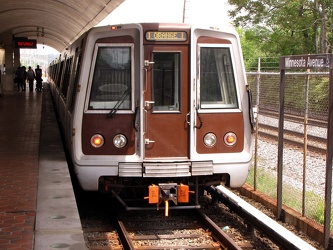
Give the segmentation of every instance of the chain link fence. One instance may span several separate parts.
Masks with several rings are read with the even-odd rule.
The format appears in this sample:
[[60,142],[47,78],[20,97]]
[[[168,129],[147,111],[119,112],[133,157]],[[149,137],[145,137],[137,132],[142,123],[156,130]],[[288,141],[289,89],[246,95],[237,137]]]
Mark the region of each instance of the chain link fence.
[[[329,76],[328,72],[303,71],[287,72],[285,77],[284,112],[284,129],[299,132],[302,136],[298,140],[306,145],[302,147],[291,146],[284,141],[283,160],[283,181],[282,200],[283,204],[323,225],[324,221],[326,170],[326,153],[313,153],[308,148],[312,146],[322,146],[326,150],[325,141],[327,137],[327,126],[329,95]],[[258,108],[258,137],[256,141],[255,155],[253,165],[247,183],[259,191],[277,200],[277,177],[278,155],[278,144],[267,140],[261,135],[274,127],[278,128],[279,112],[279,97],[280,87],[279,58],[264,58],[266,59],[244,60],[247,68],[247,79],[253,95],[253,102]],[[312,142],[312,138],[318,138],[317,142]],[[331,232],[333,227],[331,218]]]

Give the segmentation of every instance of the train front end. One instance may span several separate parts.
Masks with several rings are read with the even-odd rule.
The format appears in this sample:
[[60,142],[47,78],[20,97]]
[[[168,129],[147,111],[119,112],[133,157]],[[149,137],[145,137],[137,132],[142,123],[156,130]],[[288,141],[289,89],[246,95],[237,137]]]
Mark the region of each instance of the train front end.
[[80,78],[80,91],[77,98],[73,127],[73,159],[80,184],[86,190],[111,191],[117,195],[142,194],[152,204],[159,204],[163,201],[178,205],[190,202],[192,193],[200,194],[205,185],[215,185],[223,182],[232,187],[241,187],[246,180],[252,157],[252,137],[249,98],[238,35],[232,30],[223,31],[212,29],[195,28],[185,24],[153,24],[132,24],[94,28],[87,35]]

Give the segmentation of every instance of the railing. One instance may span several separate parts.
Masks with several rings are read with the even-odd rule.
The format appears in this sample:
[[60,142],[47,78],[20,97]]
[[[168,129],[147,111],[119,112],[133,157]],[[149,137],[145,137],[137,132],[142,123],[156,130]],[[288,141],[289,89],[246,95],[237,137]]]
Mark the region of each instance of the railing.
[[[325,211],[331,211],[332,206],[326,204],[325,189],[327,180],[326,169],[326,155],[314,155],[306,151],[306,146],[303,148],[291,148],[284,144],[282,177],[283,183],[282,188],[282,192],[279,191],[277,182],[278,176],[278,143],[267,142],[256,137],[255,144],[253,167],[252,168],[247,182],[256,190],[261,192],[277,200],[281,199],[283,204],[302,214],[302,216],[312,219],[322,226],[324,223]],[[327,127],[312,125],[310,120],[321,120],[327,122],[328,118],[329,104],[329,72],[309,71],[286,72],[285,78],[284,99],[284,114],[303,118],[298,122],[285,120],[284,124],[284,128],[293,129],[303,131],[305,145],[308,134],[314,133],[326,139]],[[260,131],[260,123],[275,124],[278,126],[278,116],[274,117],[266,115],[266,111],[275,111],[278,115],[280,102],[279,98],[280,86],[280,74],[277,68],[270,72],[261,72],[259,60],[257,72],[247,72],[247,79],[252,91],[254,105],[258,107],[258,128]],[[333,221],[331,216],[330,223],[330,229],[333,229]]]

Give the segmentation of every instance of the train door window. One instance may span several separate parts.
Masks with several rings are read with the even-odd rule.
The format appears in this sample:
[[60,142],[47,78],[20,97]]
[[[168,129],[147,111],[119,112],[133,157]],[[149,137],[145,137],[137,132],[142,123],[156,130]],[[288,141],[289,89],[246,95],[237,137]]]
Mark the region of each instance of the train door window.
[[229,48],[222,47],[218,47],[211,45],[201,45],[200,48],[200,109],[223,109],[238,108],[237,98],[234,74],[231,58],[230,52]]
[[153,62],[154,60],[152,79],[152,96],[154,103],[152,112],[165,112],[163,111],[172,112],[179,112],[180,108],[179,102],[180,90],[180,53],[176,52],[153,52]]
[[91,89],[90,98],[88,106],[88,110],[101,110],[105,109],[109,110],[117,107],[117,111],[127,110],[132,109],[131,93],[132,85],[133,57],[132,59],[134,44],[97,44],[95,48],[94,58],[92,70],[93,74],[91,82]]

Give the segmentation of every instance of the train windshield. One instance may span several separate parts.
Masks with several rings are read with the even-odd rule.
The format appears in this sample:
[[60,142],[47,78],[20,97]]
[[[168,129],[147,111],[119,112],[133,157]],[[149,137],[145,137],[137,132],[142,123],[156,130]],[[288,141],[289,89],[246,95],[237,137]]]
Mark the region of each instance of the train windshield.
[[91,89],[89,104],[88,109],[91,110],[97,110],[106,109],[111,110],[117,107],[117,110],[126,110],[131,109],[131,82],[132,54],[133,46],[131,45],[114,46],[97,44],[95,50],[95,56]]
[[238,108],[236,89],[234,75],[231,58],[230,52],[229,48],[201,46],[200,49],[200,109],[223,109]]

